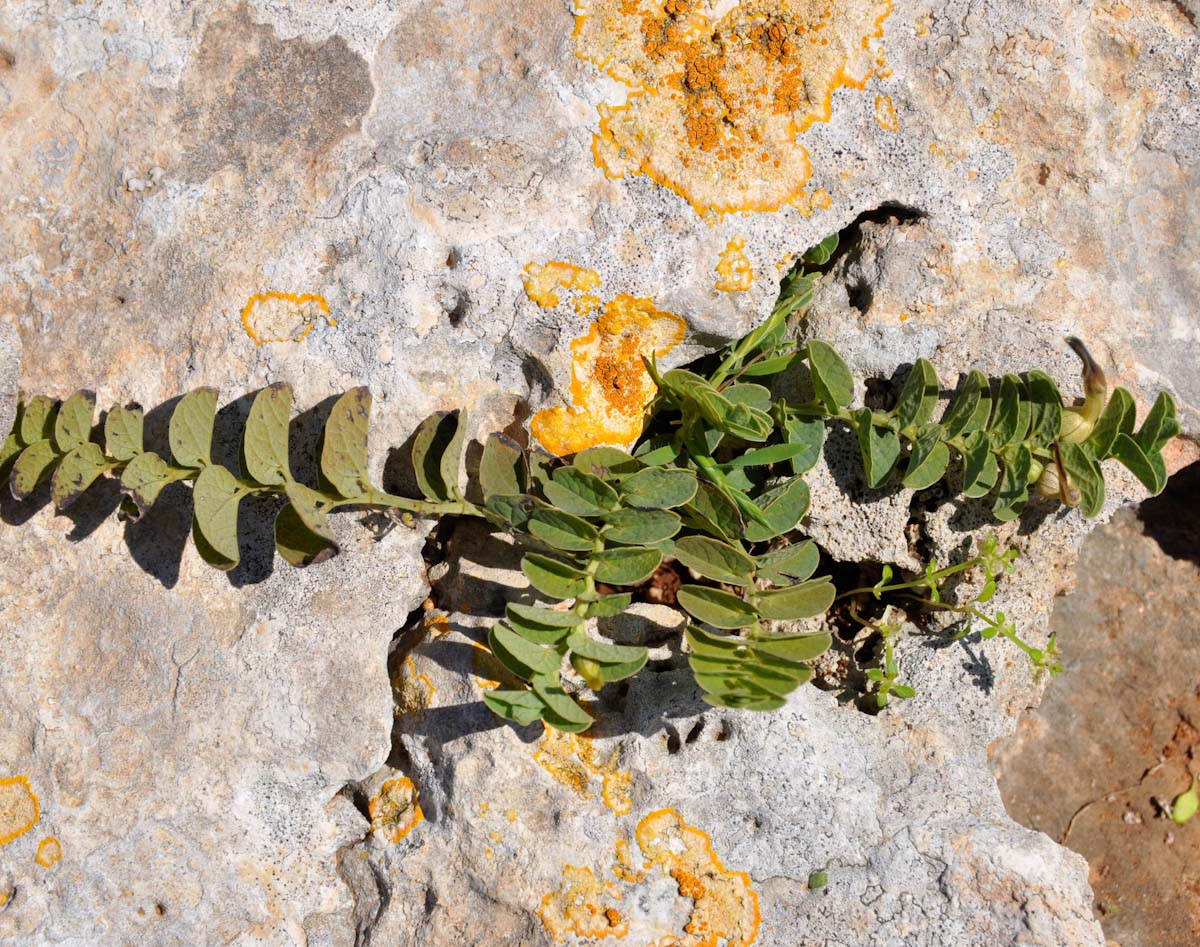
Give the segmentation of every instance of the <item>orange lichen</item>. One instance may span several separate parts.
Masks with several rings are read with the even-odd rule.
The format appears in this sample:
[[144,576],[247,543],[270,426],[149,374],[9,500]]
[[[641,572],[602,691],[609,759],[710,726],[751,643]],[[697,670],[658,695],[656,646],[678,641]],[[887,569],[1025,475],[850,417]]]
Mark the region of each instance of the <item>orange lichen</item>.
[[524,289],[529,298],[544,308],[552,308],[561,302],[555,290],[562,289],[576,290],[585,293],[597,288],[600,284],[600,275],[594,271],[559,261],[548,261],[545,265],[532,262],[525,266]]
[[7,844],[29,831],[40,820],[40,810],[38,798],[31,790],[28,778],[22,774],[17,776],[0,779],[0,845]]
[[725,292],[736,292],[748,290],[753,282],[754,274],[744,252],[745,243],[743,238],[735,237],[730,239],[720,257],[716,269],[718,277],[714,285],[717,290]]
[[749,874],[726,870],[713,849],[709,835],[688,825],[675,809],[663,809],[650,814],[639,823],[636,833],[637,841],[650,866],[660,866],[676,881],[680,894],[693,900],[694,904],[685,931],[692,936],[679,942],[686,947],[747,947],[756,941],[761,919],[757,895],[752,889]]
[[744,0],[718,17],[703,0],[584,0],[576,16],[576,54],[631,88],[625,105],[599,105],[600,129],[593,142],[594,159],[610,178],[642,173],[688,200],[697,211],[775,210],[794,199],[811,176],[810,156],[795,136],[831,116],[833,91],[844,86],[860,88],[886,64],[870,42],[881,37],[893,0]]
[[304,340],[315,324],[317,318],[324,318],[331,327],[338,323],[330,317],[330,306],[323,296],[315,294],[297,294],[272,291],[252,295],[242,310],[241,319],[247,335],[259,346],[267,343]]
[[563,941],[570,934],[593,939],[610,937],[623,938],[629,931],[628,925],[616,905],[622,900],[619,886],[612,882],[600,882],[589,868],[567,865],[563,872],[563,883],[559,890],[546,895],[538,913],[546,929],[556,941]]
[[43,868],[49,868],[61,860],[63,853],[61,845],[57,838],[51,836],[44,839],[40,842],[34,861]]
[[548,726],[535,754],[535,760],[555,779],[586,800],[596,798],[591,786],[593,777],[600,780],[600,796],[605,805],[617,815],[627,814],[631,806],[631,773],[616,768],[617,751],[613,751],[607,760],[599,761],[594,743],[589,737],[562,732]]
[[576,313],[582,316],[588,316],[602,303],[598,296],[591,294],[583,294],[576,298],[573,303]]
[[641,434],[644,409],[655,396],[655,387],[641,358],[664,355],[683,339],[685,324],[677,315],[657,309],[650,300],[621,294],[607,303],[587,335],[572,341],[572,408],[561,406],[538,412],[531,421],[531,430],[537,440],[552,453],[564,456],[597,444],[627,444]]
[[397,677],[393,682],[393,691],[395,702],[395,715],[415,714],[418,719],[423,719],[424,713],[432,704],[436,688],[426,674],[418,672],[414,659],[410,654],[404,661]]
[[621,838],[616,844],[616,861],[613,867],[613,872],[617,877],[635,884],[641,884],[647,877],[646,871],[639,869],[634,862],[629,841]]
[[378,795],[369,801],[368,806],[372,833],[380,833],[396,844],[402,841],[424,818],[419,802],[419,793],[413,781],[405,776],[383,782]]
[[874,117],[879,126],[886,131],[895,132],[899,130],[899,122],[898,115],[890,96],[877,96],[875,100]]

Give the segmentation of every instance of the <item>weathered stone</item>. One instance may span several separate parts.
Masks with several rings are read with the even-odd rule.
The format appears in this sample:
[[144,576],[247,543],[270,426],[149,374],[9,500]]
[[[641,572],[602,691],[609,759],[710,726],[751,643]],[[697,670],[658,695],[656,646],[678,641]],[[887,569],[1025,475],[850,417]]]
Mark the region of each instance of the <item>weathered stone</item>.
[[[1042,366],[1069,392],[1079,369],[1060,336],[1077,333],[1144,406],[1163,387],[1178,395],[1187,432],[1200,433],[1197,321],[1198,40],[1193,3],[954,0],[938,6],[774,1],[616,5],[595,0],[579,29],[567,3],[243,4],[57,7],[20,0],[0,10],[0,325],[13,318],[20,337],[22,389],[57,395],[94,387],[102,406],[133,399],[151,408],[195,385],[217,385],[227,402],[271,381],[289,380],[305,409],[356,383],[375,392],[373,470],[431,409],[467,406],[475,431],[522,430],[537,412],[597,403],[578,427],[630,416],[599,358],[641,352],[636,314],[665,313],[687,325],[662,360],[676,365],[761,321],[796,254],[864,214],[859,245],[824,277],[804,333],[834,340],[860,376],[891,376],[921,354],[950,382],[974,365],[991,374]],[[540,943],[574,922],[592,932],[688,942],[688,918],[733,942],[754,943],[1098,943],[1081,861],[1006,820],[981,750],[1038,691],[1012,649],[989,648],[985,675],[974,644],[906,651],[905,670],[921,693],[895,713],[870,719],[810,688],[771,718],[707,712],[674,654],[610,705],[597,743],[555,741],[535,760],[540,736],[500,727],[478,701],[487,657],[471,644],[506,597],[521,595],[500,552],[454,562],[444,582],[451,631],[387,667],[388,642],[426,592],[418,534],[397,528],[380,540],[343,517],[344,555],[302,573],[269,558],[270,508],[250,510],[245,566],[227,578],[208,571],[185,541],[191,518],[186,490],[173,491],[143,524],[121,525],[104,490],[66,518],[4,498],[0,536],[0,778],[25,775],[41,806],[38,823],[0,850],[0,940],[72,942]],[[990,526],[972,506],[859,489],[832,448],[816,473],[809,528],[837,558],[905,563],[959,554]],[[1015,532],[1025,556],[997,600],[1036,639],[1086,528],[1078,516],[1034,508]],[[370,801],[395,779],[413,780],[425,819],[396,841],[366,827]],[[593,275],[526,287],[552,260]],[[786,47],[776,23],[834,37]],[[45,869],[34,858],[52,834],[63,858]],[[1110,490],[1110,508],[1139,494],[1127,478]],[[823,895],[802,886],[813,868],[830,871]],[[700,214],[704,207],[778,206],[779,210]],[[0,407],[11,374],[0,335]],[[244,403],[224,415],[225,450]],[[712,152],[715,108],[729,139]],[[569,911],[573,890],[598,913]]]

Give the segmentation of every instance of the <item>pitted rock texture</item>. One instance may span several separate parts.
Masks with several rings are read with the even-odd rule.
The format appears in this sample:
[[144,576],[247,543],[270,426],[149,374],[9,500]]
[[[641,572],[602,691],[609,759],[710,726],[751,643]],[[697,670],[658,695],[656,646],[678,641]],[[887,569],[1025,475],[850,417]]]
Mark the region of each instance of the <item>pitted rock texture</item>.
[[[535,412],[573,404],[573,341],[587,337],[598,311],[568,294],[544,307],[525,290],[526,267],[557,261],[597,273],[600,300],[643,299],[686,322],[686,337],[663,358],[672,367],[764,319],[795,255],[864,214],[860,243],[824,279],[804,331],[837,342],[859,375],[890,376],[917,355],[931,356],[948,382],[965,370],[1047,369],[1067,389],[1077,370],[1060,337],[1076,333],[1145,406],[1163,386],[1178,395],[1187,432],[1200,429],[1197,298],[1200,40],[1191,3],[991,0],[893,4],[843,84],[821,69],[804,94],[830,112],[796,135],[812,174],[778,211],[716,213],[661,184],[629,147],[658,125],[624,127],[608,151],[593,150],[605,110],[647,105],[581,53],[576,18],[566,0],[332,5],[312,0],[129,5],[100,0],[70,7],[15,0],[0,8],[0,322],[16,326],[19,347],[0,337],[0,421],[18,349],[22,389],[54,395],[95,388],[101,405],[134,399],[150,408],[203,383],[232,400],[269,382],[290,381],[305,408],[357,383],[374,391],[373,462],[377,471],[429,410],[468,407],[477,431],[521,430]],[[535,760],[539,737],[498,727],[478,703],[479,649],[450,635],[387,661],[388,641],[425,594],[420,534],[397,528],[382,538],[343,516],[344,555],[301,575],[259,549],[233,577],[208,572],[184,541],[191,513],[182,489],[141,525],[118,523],[111,490],[62,518],[35,501],[0,504],[0,779],[24,776],[40,802],[39,822],[0,849],[0,939],[28,943],[535,943],[553,936],[544,916],[629,927],[628,940],[718,936],[757,943],[1099,943],[1081,862],[1005,819],[981,750],[1038,691],[1011,653],[989,650],[987,673],[960,649],[917,649],[910,672],[923,696],[896,714],[870,720],[809,689],[772,719],[704,713],[668,645],[662,671],[636,683],[594,750],[559,754],[558,778]],[[813,482],[812,530],[837,558],[909,563],[932,553],[944,560],[988,524],[975,507],[893,494],[863,497],[833,444]],[[1085,529],[1077,515],[1035,509],[1013,530],[1026,555],[1006,604],[1036,639]],[[687,85],[702,106],[743,107],[739,133],[781,125],[702,79],[736,75],[759,13],[806,25],[823,1],[719,2],[670,6],[737,27],[729,37],[692,36],[731,60]],[[250,333],[241,314],[263,293],[320,297],[330,310],[305,332]],[[417,786],[423,818],[396,842],[369,827],[370,799],[402,777]],[[454,605],[452,627],[495,612],[497,591],[476,580]],[[734,290],[717,288],[729,246],[742,247]],[[812,868],[829,868],[827,893],[805,892],[802,880]],[[52,835],[63,857],[46,869],[34,857]],[[1126,480],[1109,492],[1113,506],[1138,494]],[[845,4],[857,18],[888,4]],[[839,36],[873,34],[855,20]],[[260,533],[271,510],[247,516]]]

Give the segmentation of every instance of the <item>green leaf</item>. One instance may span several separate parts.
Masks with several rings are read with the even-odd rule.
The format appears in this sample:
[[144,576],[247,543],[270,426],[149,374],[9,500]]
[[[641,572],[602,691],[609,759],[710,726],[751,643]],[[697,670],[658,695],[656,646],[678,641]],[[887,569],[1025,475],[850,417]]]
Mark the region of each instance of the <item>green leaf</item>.
[[26,447],[15,461],[10,476],[10,491],[17,500],[27,499],[46,478],[50,476],[60,456],[56,451],[51,440],[44,439],[35,442]]
[[532,682],[534,691],[545,705],[542,717],[545,722],[564,732],[582,732],[592,725],[592,718],[569,696],[562,689],[555,677],[537,675]]
[[619,663],[602,663],[575,653],[570,654],[570,661],[573,668],[582,676],[593,691],[599,691],[605,684],[625,679],[635,674],[645,666],[648,654],[642,649],[643,655],[640,659]]
[[694,625],[689,625],[686,631],[686,637],[693,653],[725,661],[735,661],[739,654],[746,653],[748,639],[714,634]]
[[497,495],[491,495],[486,498],[484,505],[485,511],[502,524],[517,529],[524,528],[533,512],[545,506],[541,501],[530,495],[509,496]]
[[290,504],[283,507],[277,515],[275,523],[276,548],[282,557],[293,566],[304,567],[325,561],[337,554],[339,549],[328,522],[327,511],[333,506],[330,498],[304,485],[290,480],[284,488]]
[[766,440],[772,434],[774,427],[772,419],[765,411],[745,404],[734,404],[718,426],[720,430],[740,439],[755,442]]
[[1156,454],[1171,439],[1179,434],[1180,428],[1176,418],[1176,405],[1170,394],[1161,390],[1140,429],[1133,437],[1147,456]]
[[593,553],[590,558],[591,562],[597,564],[595,575],[596,581],[611,585],[635,585],[650,577],[662,562],[662,553],[659,549],[630,547],[614,549]]
[[717,536],[736,541],[741,537],[743,526],[742,518],[735,503],[719,488],[705,481],[699,481],[697,491],[690,503],[683,507],[684,513],[692,520],[700,520],[699,527]]
[[1132,435],[1136,417],[1136,406],[1132,396],[1126,389],[1119,387],[1113,391],[1112,395],[1087,441],[1094,455],[1101,460],[1111,456],[1114,443],[1118,434],[1123,433]]
[[538,674],[557,674],[561,665],[562,655],[559,651],[545,648],[527,640],[502,624],[497,622],[490,629],[488,635],[489,646],[493,653],[505,668],[523,680],[529,680]]
[[574,515],[550,508],[534,510],[526,526],[530,534],[540,541],[557,549],[569,551],[592,551],[600,534],[590,523]]
[[875,426],[872,411],[868,408],[862,408],[854,413],[858,426],[857,434],[868,486],[874,489],[883,484],[900,458],[901,444],[896,433],[886,428],[880,429]]
[[908,460],[903,480],[904,486],[916,490],[926,489],[939,481],[945,473],[950,460],[949,449],[943,440],[943,433],[940,426],[932,424],[921,428]]
[[675,463],[679,457],[680,449],[674,434],[653,434],[636,446],[633,455],[644,465],[654,467],[670,466]]
[[754,652],[767,654],[777,658],[797,663],[811,661],[827,651],[833,642],[829,634],[815,634],[776,636],[753,639],[752,648]]
[[772,488],[753,500],[755,505],[759,507],[770,524],[769,528],[757,522],[749,522],[744,529],[744,537],[751,542],[764,541],[786,533],[795,528],[808,510],[810,503],[810,493],[806,482],[799,477],[794,477],[784,483]]
[[599,446],[584,449],[576,454],[571,465],[603,480],[620,477],[637,472],[643,464],[625,451],[614,447]]
[[1004,467],[996,497],[993,506],[993,513],[1000,521],[1008,521],[1016,518],[1024,508],[1028,499],[1030,473],[1032,465],[1032,456],[1029,448],[1023,443],[1004,451]]
[[568,636],[572,629],[582,623],[583,617],[577,613],[509,603],[506,607],[506,617],[516,633],[536,644],[557,644]]
[[591,638],[579,629],[572,631],[567,639],[567,645],[571,652],[598,663],[605,664],[627,664],[637,662],[639,666],[645,664],[648,653],[646,648],[641,646],[626,646]]
[[898,698],[907,699],[915,697],[916,691],[912,686],[896,684],[891,687],[891,693]]
[[569,513],[596,516],[616,509],[619,501],[616,491],[601,479],[574,466],[563,466],[554,470],[551,480],[542,486],[548,501],[556,507]]
[[23,450],[24,446],[16,433],[10,433],[0,447],[0,477],[7,479],[10,470],[12,465]]
[[968,498],[979,498],[987,495],[995,486],[999,478],[999,466],[986,432],[976,431],[967,438],[963,451],[964,467],[962,495]]
[[29,446],[41,440],[52,438],[55,424],[56,402],[46,396],[38,395],[23,404],[17,427],[20,440],[24,446]]
[[1112,455],[1132,472],[1152,495],[1158,495],[1165,488],[1167,477],[1165,466],[1160,454],[1147,455],[1138,442],[1128,434],[1120,433],[1115,438],[1112,449]]
[[242,448],[243,465],[247,475],[259,484],[278,485],[291,479],[289,463],[288,434],[293,397],[290,385],[278,383],[263,389],[255,396],[246,423]]
[[806,346],[806,353],[809,363],[812,380],[817,398],[833,411],[840,407],[848,406],[852,401],[854,388],[853,377],[848,367],[835,350],[828,343],[818,340],[810,340]]
[[596,618],[611,617],[622,613],[628,609],[632,601],[632,595],[628,592],[603,596],[587,604],[585,615],[589,618]]
[[977,370],[972,370],[967,376],[960,389],[947,408],[940,422],[945,432],[946,439],[969,435],[986,429],[991,409],[991,400],[990,389],[987,377]]
[[573,598],[583,594],[586,588],[584,574],[581,570],[555,559],[530,552],[522,558],[521,565],[522,571],[535,589],[550,598],[559,599]]
[[90,440],[95,406],[95,393],[91,391],[81,390],[73,393],[59,409],[54,424],[54,440],[59,453],[66,453]]
[[836,591],[828,577],[822,577],[781,589],[757,592],[752,595],[752,603],[761,617],[774,620],[797,620],[811,617],[825,613],[832,604]]
[[732,629],[747,627],[755,623],[758,616],[754,608],[743,600],[727,592],[697,585],[684,585],[678,591],[677,598],[680,605],[695,618],[714,627]]
[[1064,467],[1071,482],[1080,492],[1081,497],[1080,508],[1086,518],[1092,518],[1099,514],[1104,505],[1106,493],[1104,477],[1099,464],[1092,455],[1088,444],[1059,443]]
[[1048,447],[1059,435],[1062,423],[1062,398],[1053,379],[1043,371],[1033,370],[1026,374],[1025,379],[1030,405],[1029,439],[1031,447],[1036,448]]
[[438,501],[451,501],[457,493],[462,445],[465,434],[465,417],[458,411],[436,412],[424,420],[418,428],[413,440],[412,461],[419,488],[427,499]]
[[75,447],[64,456],[52,476],[51,487],[51,495],[54,505],[60,510],[66,508],[81,496],[99,476],[108,470],[109,466],[99,445],[91,442],[86,442]]
[[801,581],[809,578],[816,570],[820,561],[820,551],[811,539],[782,548],[758,557],[758,575],[780,585],[787,584],[785,576]]
[[205,467],[211,464],[210,454],[217,399],[217,389],[205,387],[194,390],[183,396],[173,411],[168,428],[169,446],[176,465],[187,468]]
[[779,375],[787,371],[802,358],[802,354],[795,352],[777,355],[749,365],[740,370],[739,374],[744,377],[758,377]]
[[1029,406],[1024,382],[1017,375],[1007,374],[1001,380],[997,404],[988,433],[994,449],[1000,450],[1007,446],[1017,443],[1024,439],[1029,419]]
[[687,536],[675,542],[674,557],[681,563],[704,577],[720,582],[744,587],[752,585],[755,566],[755,561],[740,549],[714,538],[703,536]]
[[723,466],[729,468],[736,468],[758,466],[764,466],[792,459],[808,451],[807,445],[796,443],[781,443],[759,448],[752,449],[729,460]]
[[509,690],[493,689],[483,693],[483,700],[492,712],[504,719],[512,720],[522,726],[528,725],[541,718],[545,706],[541,699],[531,690]]
[[835,232],[827,236],[819,243],[805,252],[802,257],[803,262],[816,267],[822,266],[830,259],[837,248],[839,240],[839,234]]
[[111,457],[122,462],[131,460],[135,456],[143,452],[143,412],[141,407],[133,402],[124,407],[114,406],[107,414],[105,420],[105,451]]
[[193,492],[193,537],[199,551],[209,564],[225,572],[234,568],[240,560],[238,541],[238,509],[240,501],[248,492],[227,468],[219,465],[209,465],[202,469],[195,482]]
[[690,471],[679,469],[648,468],[624,480],[620,486],[621,494],[627,505],[640,509],[667,509],[683,505],[692,500],[698,488],[696,475]]
[[740,383],[731,385],[721,390],[722,396],[735,404],[742,404],[765,412],[769,410],[772,404],[771,392],[767,387],[754,383]]
[[604,537],[608,541],[629,545],[652,545],[675,536],[682,524],[679,515],[667,510],[619,510],[609,514],[605,518]]
[[[368,434],[371,406],[371,395],[368,389],[360,386],[347,390],[335,403],[324,428],[320,464],[321,473],[330,486],[343,498],[354,499],[371,490],[368,468]],[[420,481],[421,466],[416,460],[416,449],[414,441],[414,464]]]
[[939,381],[933,366],[927,359],[918,358],[902,387],[893,413],[899,421],[900,428],[923,425],[931,419],[937,403],[939,392]]
[[125,468],[121,476],[121,486],[136,506],[139,516],[145,513],[157,499],[162,489],[170,483],[183,479],[188,475],[188,471],[171,467],[154,452],[145,452],[134,457]]
[[528,475],[522,450],[515,441],[501,433],[492,433],[484,442],[479,471],[480,486],[485,497],[521,495],[528,490]]
[[728,694],[708,693],[703,696],[704,701],[713,706],[734,709],[764,712],[776,710],[786,705],[786,701],[783,697],[773,696],[757,697],[751,694]]
[[825,422],[819,418],[796,418],[787,420],[785,427],[787,443],[804,448],[791,459],[792,473],[798,476],[813,468],[820,458],[825,436]]

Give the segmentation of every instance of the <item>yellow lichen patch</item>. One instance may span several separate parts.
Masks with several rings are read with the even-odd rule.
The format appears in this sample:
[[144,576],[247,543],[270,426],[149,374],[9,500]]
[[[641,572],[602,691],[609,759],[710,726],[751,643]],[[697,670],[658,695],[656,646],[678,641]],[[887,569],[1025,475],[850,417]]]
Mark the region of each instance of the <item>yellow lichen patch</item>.
[[831,116],[833,91],[843,86],[860,87],[885,64],[871,40],[881,37],[893,0],[741,0],[718,16],[706,0],[583,0],[576,18],[576,53],[631,88],[626,105],[599,106],[600,130],[592,145],[596,162],[610,178],[642,173],[685,198],[699,213],[777,209],[794,199],[811,176],[810,156],[795,136]]
[[330,306],[322,296],[315,294],[297,294],[272,291],[251,296],[241,312],[242,323],[248,336],[258,345],[276,342],[301,341],[309,334],[318,318],[324,318],[330,326],[338,324],[330,316]]
[[650,300],[621,294],[607,303],[587,335],[572,341],[572,408],[561,406],[538,412],[531,421],[531,432],[544,447],[561,457],[598,444],[627,444],[641,434],[644,409],[654,397],[655,387],[641,358],[664,355],[683,339],[685,324],[677,315],[657,309]]
[[36,863],[42,867],[49,868],[61,860],[63,853],[61,845],[57,838],[51,836],[42,840],[35,856]]
[[761,918],[757,895],[752,889],[749,874],[725,869],[713,849],[708,834],[688,825],[675,809],[663,809],[652,813],[639,823],[636,834],[638,843],[649,865],[661,867],[676,881],[680,894],[693,900],[694,904],[685,930],[690,937],[680,940],[681,947],[747,947],[756,941]]
[[628,925],[617,906],[622,898],[619,886],[612,882],[600,882],[589,868],[568,865],[564,868],[562,885],[559,890],[546,895],[538,913],[546,929],[556,941],[563,941],[570,934],[593,939],[609,937],[622,938],[628,933]]
[[378,795],[368,802],[372,833],[380,833],[396,844],[402,841],[424,818],[419,802],[418,790],[412,780],[404,776],[383,782]]
[[631,773],[616,768],[617,751],[604,760],[598,760],[595,746],[591,739],[583,735],[566,733],[547,726],[544,735],[535,754],[535,760],[559,782],[576,792],[582,799],[589,800],[595,797],[592,787],[592,778],[599,778],[601,799],[608,808],[618,815],[628,814],[631,804]]
[[630,842],[622,838],[616,845],[616,861],[613,867],[613,871],[616,876],[624,880],[638,885],[645,880],[648,874],[644,871],[638,868],[633,859]]
[[30,830],[40,819],[40,810],[38,798],[32,791],[27,776],[19,775],[0,779],[0,846],[9,843]]
[[524,289],[529,298],[543,308],[551,308],[560,304],[560,299],[556,291],[560,289],[575,290],[586,293],[599,287],[600,283],[599,274],[591,270],[560,261],[549,261],[543,264],[529,263],[525,268]]
[[583,294],[576,298],[573,303],[576,313],[582,316],[588,316],[602,303],[598,296],[591,294]]
[[415,714],[419,719],[423,719],[425,710],[431,706],[436,689],[427,675],[418,672],[414,659],[410,654],[403,662],[399,675],[393,683],[396,716]]
[[899,130],[899,118],[890,96],[877,96],[875,102],[874,117],[879,126],[886,131],[895,132]]
[[727,244],[725,250],[721,253],[716,269],[718,277],[714,285],[717,290],[727,292],[745,291],[750,288],[754,277],[751,266],[744,253],[744,239],[735,236]]

